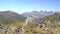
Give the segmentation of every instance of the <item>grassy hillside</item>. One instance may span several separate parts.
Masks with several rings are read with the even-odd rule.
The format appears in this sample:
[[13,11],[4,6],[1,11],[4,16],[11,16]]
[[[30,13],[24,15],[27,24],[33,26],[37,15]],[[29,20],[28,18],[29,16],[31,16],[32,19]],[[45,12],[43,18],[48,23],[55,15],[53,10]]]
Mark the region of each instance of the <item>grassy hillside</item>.
[[4,24],[9,23],[20,22],[26,21],[24,20],[27,19],[23,16],[17,13],[10,11],[2,11],[4,12],[0,12],[0,25],[2,22],[2,24],[6,23]]
[[49,20],[50,21],[55,20],[59,20],[60,22],[60,13],[55,13],[55,14],[45,17],[45,20]]

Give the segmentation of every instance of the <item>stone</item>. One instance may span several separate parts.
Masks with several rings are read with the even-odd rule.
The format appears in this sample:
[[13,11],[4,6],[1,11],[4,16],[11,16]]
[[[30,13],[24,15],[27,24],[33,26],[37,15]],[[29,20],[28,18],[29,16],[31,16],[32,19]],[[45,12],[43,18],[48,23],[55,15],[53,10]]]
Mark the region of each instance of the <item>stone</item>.
[[47,29],[47,34],[53,34],[53,32],[51,30]]
[[34,30],[29,30],[32,31]]
[[33,31],[33,33],[38,33],[35,31]]

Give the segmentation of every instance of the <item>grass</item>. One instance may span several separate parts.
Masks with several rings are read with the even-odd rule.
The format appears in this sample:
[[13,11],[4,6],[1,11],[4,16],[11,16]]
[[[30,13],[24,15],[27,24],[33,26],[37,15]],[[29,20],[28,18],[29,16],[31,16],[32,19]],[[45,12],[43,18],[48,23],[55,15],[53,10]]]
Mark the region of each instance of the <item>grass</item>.
[[17,26],[23,26],[24,22],[15,22],[15,23],[3,24],[5,26],[10,26],[8,27],[12,26],[14,27]]

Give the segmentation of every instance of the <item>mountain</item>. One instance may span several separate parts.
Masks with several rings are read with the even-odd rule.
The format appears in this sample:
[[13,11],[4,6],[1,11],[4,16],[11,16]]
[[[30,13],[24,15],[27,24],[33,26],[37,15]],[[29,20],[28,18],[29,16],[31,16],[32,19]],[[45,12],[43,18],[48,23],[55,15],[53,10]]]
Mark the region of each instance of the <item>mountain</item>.
[[[38,21],[34,19],[33,21],[32,19],[29,19],[32,20],[32,22],[30,21],[28,22],[28,26],[24,26],[28,28],[26,29],[27,30],[26,32],[29,32],[29,34],[60,34],[60,12],[57,12],[53,14],[49,14],[53,12],[42,12],[43,15],[44,15],[45,17],[43,19],[41,18],[41,20],[40,21]],[[34,12],[36,15],[38,12]],[[48,16],[45,16],[45,15],[48,15]],[[33,14],[33,12],[31,14]],[[41,12],[39,13],[40,14]],[[44,14],[46,14],[44,15]],[[44,19],[46,19],[44,20]],[[48,13],[48,14],[47,14]],[[34,16],[35,17],[35,16]],[[36,21],[37,21],[37,22]],[[37,24],[38,23],[38,24]]]
[[37,18],[42,18],[49,15],[54,14],[54,12],[52,11],[48,12],[50,11],[39,11],[41,12],[37,11],[33,11],[31,12],[26,12],[22,14],[23,16],[27,17],[31,16],[36,18],[39,17]]
[[45,19],[46,20],[53,22],[56,22],[60,21],[60,11],[59,13],[57,12],[52,15],[48,16],[46,16]]
[[20,21],[20,22],[25,20],[25,17],[19,14],[12,11],[0,11],[0,24],[3,23],[10,23]]

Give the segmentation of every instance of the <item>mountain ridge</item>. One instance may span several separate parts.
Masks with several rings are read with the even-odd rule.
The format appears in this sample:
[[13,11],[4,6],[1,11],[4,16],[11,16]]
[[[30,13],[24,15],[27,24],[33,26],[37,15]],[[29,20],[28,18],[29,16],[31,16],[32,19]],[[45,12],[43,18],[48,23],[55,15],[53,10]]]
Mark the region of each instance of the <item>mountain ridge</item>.
[[46,16],[54,14],[56,12],[50,11],[51,12],[45,11],[39,11],[41,12],[37,11],[31,11],[33,12],[28,12],[20,14],[26,17],[32,16],[33,17],[38,16],[36,17],[42,18]]
[[19,14],[12,11],[2,11],[4,12],[0,12],[0,22],[5,23],[6,23],[9,22],[7,23],[11,22],[20,21],[24,21],[25,19],[25,17]]

